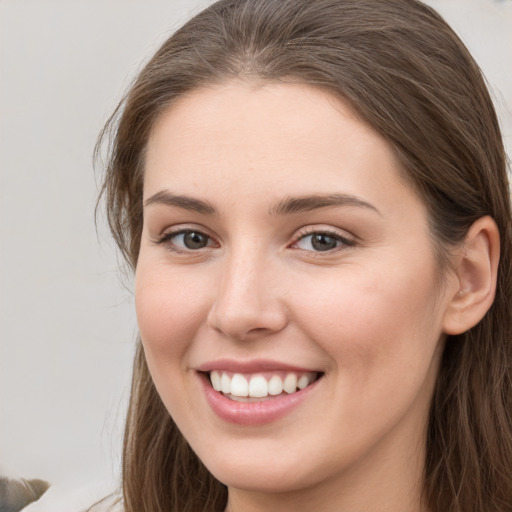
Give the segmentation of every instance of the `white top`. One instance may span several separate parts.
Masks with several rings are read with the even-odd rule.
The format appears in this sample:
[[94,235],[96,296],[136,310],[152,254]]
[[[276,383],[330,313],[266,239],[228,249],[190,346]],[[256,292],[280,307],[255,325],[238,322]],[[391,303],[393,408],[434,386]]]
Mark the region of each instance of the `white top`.
[[81,487],[77,489],[58,485],[50,487],[46,493],[42,495],[38,501],[34,502],[22,509],[22,512],[123,512],[122,504],[118,492],[113,492],[112,488],[103,484],[97,485],[98,484]]

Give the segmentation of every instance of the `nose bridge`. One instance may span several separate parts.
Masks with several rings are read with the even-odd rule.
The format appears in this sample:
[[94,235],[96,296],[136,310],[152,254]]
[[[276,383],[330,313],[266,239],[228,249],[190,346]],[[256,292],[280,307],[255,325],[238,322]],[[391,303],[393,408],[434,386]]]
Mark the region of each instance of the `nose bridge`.
[[225,255],[220,273],[217,294],[209,316],[209,320],[211,325],[228,337],[241,340],[258,335],[268,334],[281,330],[286,323],[286,316],[276,283],[276,275],[277,270],[266,253],[255,239],[251,242],[234,248]]

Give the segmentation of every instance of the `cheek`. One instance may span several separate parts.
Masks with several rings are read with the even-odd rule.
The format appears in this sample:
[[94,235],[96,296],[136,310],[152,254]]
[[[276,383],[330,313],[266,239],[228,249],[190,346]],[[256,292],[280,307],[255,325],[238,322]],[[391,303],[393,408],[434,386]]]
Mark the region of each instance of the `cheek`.
[[[345,441],[349,440],[354,458],[366,447],[369,439],[377,440],[399,423],[411,426],[410,432],[420,431],[425,422],[435,382],[440,353],[439,347],[440,334],[436,302],[437,287],[432,282],[430,273],[419,270],[401,278],[392,272],[372,272],[367,269],[364,273],[350,272],[351,278],[337,280],[337,284],[324,282],[323,293],[316,293],[318,282],[304,288],[310,299],[301,306],[301,328],[330,358],[328,397],[329,403],[333,404],[331,412],[330,434],[334,439],[341,432]],[[342,443],[332,447],[334,462],[346,446]]]
[[135,287],[135,299],[137,318],[139,329],[148,360],[158,361],[159,365],[170,363],[177,363],[186,351],[205,317],[207,306],[207,298],[203,288],[195,281],[193,276],[178,272],[170,273],[168,269],[162,268],[156,264],[147,266],[143,263],[137,267]]
[[135,300],[138,325],[148,367],[154,384],[165,406],[178,425],[187,425],[188,417],[187,413],[194,405],[191,401],[191,394],[183,377],[189,368],[188,356],[194,339],[204,320],[207,300],[205,289],[198,288],[198,283],[193,281],[193,276],[188,276],[182,272],[169,272],[165,265],[145,264],[144,260],[139,260],[136,274],[135,291]]
[[407,265],[396,266],[387,265],[374,269],[352,267],[338,279],[326,279],[324,283],[312,282],[304,292],[304,297],[308,297],[301,309],[301,323],[311,338],[316,340],[332,358],[332,362],[337,370],[348,368],[352,375],[358,374],[362,380],[367,380],[373,371],[393,375],[399,370],[403,373],[404,369],[424,366],[432,357],[441,334],[440,321],[436,298],[438,293],[429,265],[411,265],[408,273],[403,272]]

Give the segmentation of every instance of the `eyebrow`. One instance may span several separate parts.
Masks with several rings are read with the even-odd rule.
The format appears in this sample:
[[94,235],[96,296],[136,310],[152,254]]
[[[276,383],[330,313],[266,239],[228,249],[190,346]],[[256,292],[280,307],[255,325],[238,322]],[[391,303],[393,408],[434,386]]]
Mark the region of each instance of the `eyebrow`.
[[272,215],[287,215],[296,213],[312,211],[313,210],[331,206],[354,206],[368,209],[380,214],[379,210],[373,205],[356,196],[347,194],[329,194],[325,195],[312,195],[297,197],[292,197],[286,198],[275,205],[268,211]]
[[173,194],[168,191],[160,191],[147,199],[144,203],[144,207],[145,207],[155,204],[162,204],[168,206],[175,206],[190,211],[194,211],[206,215],[213,215],[217,214],[217,210],[212,205],[205,201],[185,195],[177,195]]
[[[373,205],[356,196],[347,194],[317,194],[311,195],[285,198],[268,209],[271,216],[277,216],[290,215],[296,213],[307,212],[331,206],[354,206],[368,209],[380,214],[377,208]],[[156,204],[162,204],[168,206],[172,206],[206,215],[217,215],[219,211],[212,205],[205,201],[185,195],[177,195],[165,190],[158,192],[147,199],[144,203],[144,207]]]

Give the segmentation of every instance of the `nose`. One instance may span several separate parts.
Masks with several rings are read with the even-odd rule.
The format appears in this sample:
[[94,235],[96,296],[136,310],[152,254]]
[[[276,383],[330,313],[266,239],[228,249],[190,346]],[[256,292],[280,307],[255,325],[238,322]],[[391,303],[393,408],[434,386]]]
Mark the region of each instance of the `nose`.
[[269,264],[265,257],[254,253],[246,254],[233,254],[223,263],[219,274],[217,294],[208,315],[208,322],[211,327],[231,339],[242,341],[266,336],[279,332],[287,325],[288,317],[283,298],[280,292],[282,285],[280,281],[278,269]]

